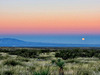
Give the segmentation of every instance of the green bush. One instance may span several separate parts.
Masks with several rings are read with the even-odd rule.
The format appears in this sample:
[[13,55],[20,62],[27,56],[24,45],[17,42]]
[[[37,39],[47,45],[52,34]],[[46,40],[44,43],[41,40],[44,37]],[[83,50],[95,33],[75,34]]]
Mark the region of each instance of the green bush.
[[14,66],[19,65],[23,65],[19,62],[14,60],[7,59],[9,60],[6,60],[2,63],[5,65]]

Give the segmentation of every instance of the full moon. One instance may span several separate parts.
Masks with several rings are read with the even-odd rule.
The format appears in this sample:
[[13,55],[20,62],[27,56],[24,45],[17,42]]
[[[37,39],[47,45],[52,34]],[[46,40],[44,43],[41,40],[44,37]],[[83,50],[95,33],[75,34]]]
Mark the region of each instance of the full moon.
[[82,40],[85,40],[85,38],[82,38]]

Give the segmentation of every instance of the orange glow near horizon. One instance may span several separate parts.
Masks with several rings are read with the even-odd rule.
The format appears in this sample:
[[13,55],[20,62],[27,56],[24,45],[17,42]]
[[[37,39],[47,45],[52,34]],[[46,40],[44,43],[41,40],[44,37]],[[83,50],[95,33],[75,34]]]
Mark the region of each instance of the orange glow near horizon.
[[67,10],[61,11],[61,8],[60,10],[56,10],[50,11],[48,10],[43,12],[43,10],[41,11],[33,11],[35,10],[27,11],[25,9],[25,12],[20,10],[13,11],[13,9],[11,12],[11,9],[7,10],[4,10],[0,11],[0,34],[85,34],[83,33],[92,34],[100,34],[100,10],[93,10],[94,8],[91,10],[89,10],[85,9],[87,10],[78,9],[74,10],[76,9],[70,10],[71,9]]
[[25,16],[28,14],[24,15],[26,14],[22,15],[18,15],[14,14],[16,15],[10,15],[6,16],[2,15],[1,14],[2,18],[0,18],[0,32],[6,32],[4,33],[10,32],[8,33],[12,32],[11,33],[23,32],[23,33],[25,32],[26,34],[26,32],[31,34],[34,33],[32,34],[37,33],[45,33],[45,32],[53,34],[51,33],[65,33],[63,34],[74,33],[72,34],[77,33],[94,33],[92,32],[96,33],[94,32],[98,33],[100,32],[99,27],[100,29],[100,23],[99,18],[100,18],[99,14],[94,15],[90,14],[92,15],[85,15],[87,14],[82,15],[76,14],[65,15],[61,14],[60,15],[50,14],[49,15],[41,14],[43,15],[39,14],[41,15],[37,14],[38,15]]

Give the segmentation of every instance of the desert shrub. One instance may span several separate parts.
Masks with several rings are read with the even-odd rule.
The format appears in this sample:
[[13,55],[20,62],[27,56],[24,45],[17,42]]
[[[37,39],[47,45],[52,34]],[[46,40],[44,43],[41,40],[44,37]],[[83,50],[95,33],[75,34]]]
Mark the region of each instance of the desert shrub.
[[31,61],[27,58],[25,58],[18,56],[17,56],[16,60],[23,62],[28,62]]
[[18,60],[22,61],[27,62],[30,60],[26,58],[23,58]]
[[6,59],[10,56],[8,55],[2,56],[4,55],[0,54],[0,60]]
[[56,52],[55,57],[59,57],[65,60],[67,59],[71,59],[79,57],[96,57],[100,58],[100,50],[97,50],[93,49],[95,50],[83,49],[69,49],[67,50],[58,50],[60,51]]
[[53,65],[56,61],[57,60],[52,60],[51,62]]
[[3,57],[0,53],[0,60],[4,59],[4,55]]
[[0,75],[13,75],[14,73],[14,71],[10,70],[6,70],[8,71],[4,71],[3,74]]
[[26,48],[28,49],[20,48],[8,48],[2,49],[1,47],[0,52],[9,53],[11,55],[16,55],[29,58],[37,58],[37,55],[38,57],[40,53],[45,53],[54,52],[56,50],[52,50],[48,48],[42,48],[44,49],[40,48],[40,50],[38,47],[38,50],[32,49],[30,49]]
[[38,56],[38,54],[36,50],[31,50],[23,49],[19,49],[21,50],[10,51],[9,54],[22,56],[23,57],[32,58],[36,58],[34,57]]
[[43,69],[39,71],[34,72],[34,74],[32,75],[50,75],[49,68],[47,69]]
[[50,60],[51,56],[38,56],[37,58],[39,59],[46,60]]
[[80,61],[75,59],[70,59],[65,62],[67,63],[80,63]]
[[19,62],[14,60],[8,59],[4,61],[3,64],[5,65],[14,66],[19,65],[23,65]]
[[76,73],[76,75],[95,75],[93,71],[88,69],[79,69]]
[[34,66],[30,66],[28,70],[33,73],[33,72],[36,68]]
[[48,49],[47,49],[43,50],[40,50],[41,53],[48,53],[52,51]]

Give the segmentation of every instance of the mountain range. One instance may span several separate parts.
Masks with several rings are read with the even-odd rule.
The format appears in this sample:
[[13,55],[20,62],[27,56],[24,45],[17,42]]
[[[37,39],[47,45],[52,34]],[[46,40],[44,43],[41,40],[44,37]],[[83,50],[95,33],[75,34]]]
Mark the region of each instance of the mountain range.
[[0,41],[0,47],[100,47],[100,44],[60,44],[52,43],[48,43],[34,42],[29,42],[17,39],[13,38],[1,38]]

